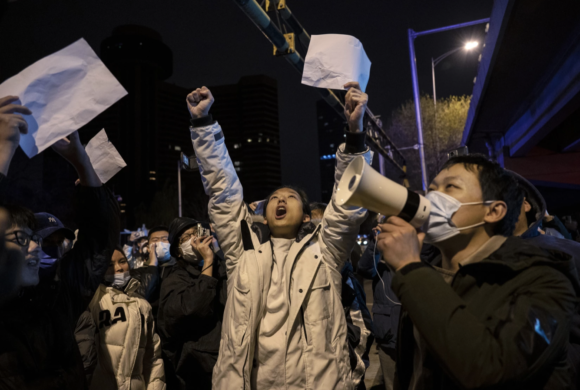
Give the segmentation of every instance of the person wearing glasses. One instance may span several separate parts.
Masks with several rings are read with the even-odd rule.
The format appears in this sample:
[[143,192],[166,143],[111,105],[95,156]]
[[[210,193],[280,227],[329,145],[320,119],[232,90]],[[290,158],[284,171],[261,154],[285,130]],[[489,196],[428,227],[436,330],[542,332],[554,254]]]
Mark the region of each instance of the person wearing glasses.
[[5,236],[5,240],[19,246],[24,258],[24,264],[21,265],[20,282],[20,287],[31,287],[36,286],[39,282],[39,277],[40,255],[42,243],[42,236],[33,233],[36,226],[36,220],[34,214],[29,210],[21,206],[15,205],[7,205],[5,207],[8,213],[11,227],[6,230]]
[[[9,223],[2,237],[7,245],[20,247],[22,262],[18,276],[20,280],[19,289],[7,299],[0,311],[0,389],[46,389],[75,390],[87,388],[82,362],[74,334],[75,326],[102,281],[107,270],[120,232],[118,203],[109,190],[103,186],[93,168],[77,132],[73,132],[69,137],[56,142],[52,148],[76,170],[80,182],[76,189],[75,200],[75,217],[79,232],[75,246],[58,261],[56,279],[39,280],[40,250],[43,244],[40,235],[35,235],[36,220],[32,211],[16,206],[6,206]],[[27,132],[27,123],[18,113],[30,115],[30,110],[15,103],[19,97],[9,96],[0,99],[0,181],[4,178],[20,141],[20,134]]]
[[227,285],[225,264],[219,256],[215,239],[210,233],[210,225],[202,223],[203,231],[199,236],[198,220],[180,217],[173,220],[169,227],[168,237],[171,255],[176,258],[176,264],[170,274],[162,282],[158,316],[158,331],[162,340],[163,350],[166,360],[165,369],[168,388],[181,389],[211,389],[212,371],[218,356],[223,316],[227,294]]
[[142,291],[141,293],[152,306],[154,319],[157,319],[161,286],[162,282],[171,272],[177,262],[175,258],[171,256],[169,238],[169,228],[160,225],[149,230],[148,241],[148,262],[141,267],[132,269],[131,276],[139,280],[142,286]]

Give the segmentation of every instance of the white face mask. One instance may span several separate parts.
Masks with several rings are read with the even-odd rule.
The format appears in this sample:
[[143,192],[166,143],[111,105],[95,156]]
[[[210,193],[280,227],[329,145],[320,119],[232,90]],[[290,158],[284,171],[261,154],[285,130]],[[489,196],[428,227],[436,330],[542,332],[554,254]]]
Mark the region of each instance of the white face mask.
[[484,221],[476,224],[459,228],[452,221],[453,216],[461,206],[485,204],[489,204],[495,201],[488,201],[463,203],[451,196],[439,191],[431,191],[425,196],[431,203],[431,211],[426,225],[425,234],[426,234],[424,242],[430,244],[441,242],[459,234],[461,231],[486,224]]
[[105,275],[104,278],[106,282],[110,283],[112,287],[119,289],[123,288],[129,281],[131,278],[130,272],[128,270],[127,272],[121,273],[116,273],[112,275]]
[[190,241],[186,241],[180,245],[180,247],[182,254],[183,259],[187,261],[196,264],[200,263],[198,257],[194,251]]
[[156,255],[158,260],[162,262],[168,261],[171,257],[170,252],[170,245],[169,243],[161,242],[157,242],[156,244],[152,244],[152,245],[156,245]]

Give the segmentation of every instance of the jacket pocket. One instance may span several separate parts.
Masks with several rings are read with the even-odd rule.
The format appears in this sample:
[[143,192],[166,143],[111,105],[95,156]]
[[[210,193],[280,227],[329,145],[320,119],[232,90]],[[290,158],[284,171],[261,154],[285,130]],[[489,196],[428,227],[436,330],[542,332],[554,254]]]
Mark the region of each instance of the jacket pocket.
[[303,304],[305,315],[305,322],[310,323],[321,321],[330,318],[330,282],[328,278],[326,266],[322,263],[317,272],[315,279],[306,299],[305,299]]
[[231,318],[234,328],[234,341],[235,345],[240,345],[243,343],[244,337],[248,324],[251,301],[249,293],[250,289],[237,286],[234,286],[233,303],[233,315]]

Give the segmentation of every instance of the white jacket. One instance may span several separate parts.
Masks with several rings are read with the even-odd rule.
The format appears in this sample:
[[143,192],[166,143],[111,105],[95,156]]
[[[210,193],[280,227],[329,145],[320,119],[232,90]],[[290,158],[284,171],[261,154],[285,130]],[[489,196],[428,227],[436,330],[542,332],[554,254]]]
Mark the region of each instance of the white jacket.
[[[270,241],[260,243],[258,237],[251,229],[252,220],[243,201],[242,187],[226,148],[220,126],[215,124],[191,129],[191,134],[206,193],[210,196],[209,214],[224,253],[228,275],[228,299],[225,310],[219,356],[213,372],[213,389],[249,389],[257,332],[264,308],[271,276],[272,252]],[[294,388],[287,382],[296,369],[298,357],[292,355],[296,348],[288,349],[289,344],[296,346],[297,340],[303,340],[302,358],[304,365],[307,389],[353,389],[348,353],[345,316],[341,302],[341,270],[353,247],[359,227],[366,215],[366,210],[354,207],[339,207],[333,200],[328,206],[321,224],[303,238],[293,243],[287,256],[285,270],[289,283],[288,295],[290,301],[286,347],[286,366],[281,368],[281,375],[285,375],[288,390]],[[337,183],[349,162],[357,155],[343,154],[344,144],[337,153],[337,167],[335,177]],[[363,153],[370,161],[370,151]]]
[[136,279],[131,279],[123,291],[101,284],[89,305],[88,309],[97,328],[97,363],[90,386],[90,390],[107,390],[111,389],[128,390],[165,390],[165,378],[161,350],[160,340],[154,329],[154,321],[150,304],[143,298],[135,292],[140,284]]

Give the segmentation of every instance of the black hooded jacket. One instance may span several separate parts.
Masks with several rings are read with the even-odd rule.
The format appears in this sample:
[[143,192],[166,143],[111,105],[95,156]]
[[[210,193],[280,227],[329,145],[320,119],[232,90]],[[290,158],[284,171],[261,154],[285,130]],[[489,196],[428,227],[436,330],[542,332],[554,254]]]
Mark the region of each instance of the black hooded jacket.
[[79,233],[75,246],[59,262],[56,280],[43,280],[37,286],[23,290],[20,295],[3,306],[0,313],[0,389],[77,390],[86,388],[85,377],[81,357],[74,335],[74,331],[78,320],[98,287],[109,265],[119,234],[118,204],[106,187],[88,187],[80,186],[76,193],[77,209],[76,216]]
[[158,332],[161,338],[163,351],[166,359],[166,376],[168,388],[177,389],[211,389],[211,379],[213,368],[217,360],[219,349],[223,316],[227,297],[227,277],[225,263],[219,255],[214,256],[213,276],[202,275],[200,267],[180,258],[170,274],[162,281],[158,317]]
[[[525,188],[528,202],[533,206],[528,219],[530,223],[529,229],[520,236],[538,247],[551,251],[558,251],[563,252],[570,256],[571,262],[576,268],[573,270],[578,278],[580,271],[580,243],[567,239],[563,239],[551,236],[540,234],[538,228],[542,226],[542,221],[546,211],[546,204],[544,198],[534,185],[518,174],[512,172],[521,186]],[[580,304],[573,317],[570,336],[570,346],[568,350],[568,361],[573,373],[572,382],[575,389],[580,390]]]

